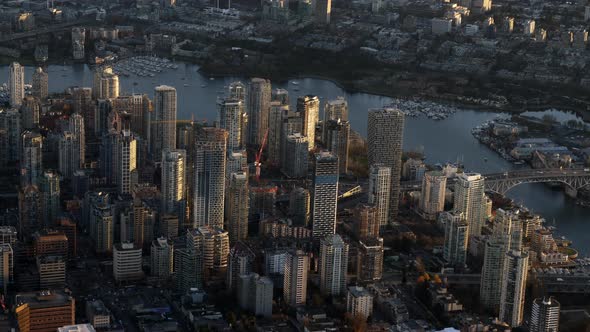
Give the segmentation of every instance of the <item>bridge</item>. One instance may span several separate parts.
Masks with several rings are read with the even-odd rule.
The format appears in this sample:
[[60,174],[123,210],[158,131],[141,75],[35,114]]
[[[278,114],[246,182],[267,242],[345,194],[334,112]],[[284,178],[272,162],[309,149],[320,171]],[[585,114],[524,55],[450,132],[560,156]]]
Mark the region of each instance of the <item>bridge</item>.
[[6,42],[13,41],[25,38],[34,37],[40,35],[58,32],[63,30],[68,29],[74,26],[86,24],[93,22],[93,20],[86,18],[76,20],[63,23],[55,24],[45,27],[24,32],[10,34],[0,37],[0,43],[4,43]]
[[[526,183],[537,183],[558,182],[563,184],[576,191],[586,186],[590,185],[590,169],[524,169],[520,170],[514,170],[502,173],[482,174],[485,179],[485,190],[504,195],[515,186]],[[402,182],[400,187],[402,191],[416,190],[421,187],[421,181],[409,181]],[[447,181],[447,185],[454,184],[456,180],[451,178]]]

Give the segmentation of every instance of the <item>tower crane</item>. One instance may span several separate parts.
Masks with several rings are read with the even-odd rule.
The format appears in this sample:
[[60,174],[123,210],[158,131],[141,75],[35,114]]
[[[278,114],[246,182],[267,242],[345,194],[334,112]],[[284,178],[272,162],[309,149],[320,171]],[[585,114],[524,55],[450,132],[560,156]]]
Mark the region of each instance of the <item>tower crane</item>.
[[254,164],[255,166],[256,179],[258,182],[260,178],[261,168],[261,159],[263,151],[267,141],[268,135],[268,129],[267,129],[264,136],[259,150],[256,156]]

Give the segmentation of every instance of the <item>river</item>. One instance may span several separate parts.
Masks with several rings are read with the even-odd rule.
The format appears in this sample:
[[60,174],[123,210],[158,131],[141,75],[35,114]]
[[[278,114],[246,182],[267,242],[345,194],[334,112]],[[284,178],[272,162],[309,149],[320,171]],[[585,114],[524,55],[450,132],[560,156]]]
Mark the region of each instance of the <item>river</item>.
[[[405,128],[404,149],[423,150],[427,158],[427,162],[432,164],[461,160],[468,170],[482,173],[493,172],[500,172],[514,168],[514,166],[477,141],[470,133],[472,128],[484,122],[506,114],[464,109],[441,121],[432,120],[425,117],[407,118]],[[216,117],[216,98],[231,81],[240,80],[245,82],[246,78],[231,77],[211,79],[198,72],[198,65],[178,63],[179,68],[162,72],[153,77],[120,77],[121,92],[147,93],[152,97],[154,87],[161,84],[175,86],[178,91],[178,118],[190,119],[192,115],[197,120],[207,120],[210,124]],[[551,226],[555,219],[556,235],[564,236],[573,241],[573,246],[584,256],[590,256],[590,244],[586,240],[590,230],[590,209],[579,206],[561,192],[553,190],[542,184],[525,184],[514,188],[508,192],[508,196],[544,217]],[[366,136],[367,109],[386,105],[391,98],[361,93],[348,93],[331,81],[311,78],[298,79],[298,86],[287,82],[273,84],[273,88],[277,87],[288,89],[293,107],[298,95],[311,94],[318,95],[324,101],[344,95],[349,104],[349,119],[353,129]],[[82,64],[70,66],[52,65],[48,67],[50,92],[61,92],[71,86],[92,86],[92,72],[87,66]],[[559,120],[577,119],[575,115],[563,112],[552,112]],[[3,65],[0,69],[0,82],[8,82],[8,67]],[[30,83],[33,67],[26,67],[26,81]],[[538,117],[543,113],[534,112]]]

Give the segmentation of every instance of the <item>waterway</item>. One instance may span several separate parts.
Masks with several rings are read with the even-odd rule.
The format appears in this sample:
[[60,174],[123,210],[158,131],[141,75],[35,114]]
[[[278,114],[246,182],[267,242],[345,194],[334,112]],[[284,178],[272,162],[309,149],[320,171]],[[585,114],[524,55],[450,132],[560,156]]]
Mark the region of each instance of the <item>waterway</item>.
[[[468,170],[482,173],[506,171],[516,167],[477,141],[470,133],[471,129],[484,122],[507,114],[464,109],[449,116],[446,120],[438,121],[423,117],[405,119],[404,148],[408,150],[419,150],[425,153],[429,164],[462,161]],[[245,77],[230,77],[210,79],[198,72],[198,65],[178,63],[179,68],[162,72],[153,77],[121,77],[120,82],[122,93],[147,93],[152,97],[154,87],[163,84],[174,86],[178,91],[178,118],[188,119],[205,120],[211,123],[216,119],[216,99],[230,82],[237,80],[246,81]],[[582,255],[590,256],[590,244],[586,240],[590,230],[590,209],[576,205],[574,201],[566,197],[562,192],[553,190],[542,184],[525,184],[516,187],[508,192],[508,196],[544,217],[549,225],[555,224],[558,236],[564,236],[571,240]],[[317,95],[324,101],[341,96],[345,97],[349,104],[349,118],[352,128],[366,137],[367,113],[368,109],[389,104],[390,98],[362,93],[348,93],[331,81],[313,78],[297,79],[298,85],[287,82],[273,84],[273,88],[277,87],[287,89],[293,106],[298,95],[311,94]],[[48,67],[50,92],[61,92],[72,86],[92,86],[92,71],[85,65],[62,66],[54,65]],[[578,117],[571,114],[553,111],[552,114],[562,121]],[[8,82],[8,67],[2,66],[0,70],[0,82]],[[30,82],[33,68],[28,66],[25,70],[26,81]]]

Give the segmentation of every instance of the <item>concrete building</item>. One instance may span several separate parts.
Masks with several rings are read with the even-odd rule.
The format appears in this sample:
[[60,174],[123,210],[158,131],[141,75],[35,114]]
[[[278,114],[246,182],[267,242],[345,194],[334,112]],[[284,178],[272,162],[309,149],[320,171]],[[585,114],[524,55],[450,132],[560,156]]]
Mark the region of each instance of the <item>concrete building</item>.
[[339,119],[343,121],[348,121],[348,104],[344,97],[337,97],[336,99],[327,101],[324,107],[324,123],[330,120],[337,120]]
[[43,217],[43,225],[46,227],[52,227],[61,213],[60,188],[60,178],[58,173],[52,170],[45,170],[39,182],[39,188],[41,195],[41,201]]
[[317,123],[319,119],[319,110],[320,102],[318,96],[307,95],[306,96],[298,97],[297,102],[297,110],[302,120],[302,129],[301,134],[307,137],[308,141],[308,148],[310,151],[315,149],[315,130]]
[[176,150],[176,130],[177,108],[177,92],[175,88],[170,86],[162,85],[155,87],[153,107],[154,107],[153,118],[151,122],[151,154],[158,161],[161,157],[164,150]]
[[13,226],[0,226],[0,244],[9,244],[13,247],[16,243],[17,239],[18,232],[17,234],[17,229]]
[[36,264],[37,262],[37,268],[39,275],[39,285],[40,289],[59,289],[65,287],[66,277],[66,261],[63,256],[43,256],[41,257],[37,257]]
[[271,83],[269,79],[256,78],[252,78],[248,85],[246,106],[248,115],[248,128],[249,132],[248,139],[248,143],[256,146],[260,146],[268,129],[271,98]]
[[83,60],[85,57],[85,36],[86,30],[81,27],[74,27],[71,32],[72,48],[72,55],[74,60]]
[[226,98],[217,100],[218,112],[218,118],[217,120],[219,128],[225,129],[228,133],[227,149],[229,152],[237,151],[246,147],[242,141],[242,122],[243,122],[242,118],[245,113],[243,101],[238,99],[228,99]]
[[382,164],[374,164],[370,166],[369,173],[369,183],[368,202],[376,207],[377,211],[376,217],[381,228],[382,228],[389,224],[388,220],[389,214],[391,189],[390,191],[391,181],[391,168]]
[[243,173],[249,174],[249,169],[247,161],[247,150],[239,150],[232,152],[228,152],[226,163],[226,173],[225,171],[226,179],[226,185],[231,179],[231,174],[236,173],[245,172]]
[[320,281],[320,289],[322,294],[336,296],[343,295],[346,291],[348,263],[348,244],[346,244],[338,234],[334,234],[327,236],[321,240],[319,261]]
[[104,100],[113,99],[119,97],[120,90],[119,83],[119,76],[113,72],[112,68],[107,66],[108,67],[100,67],[95,70],[93,81],[93,86],[92,91],[94,99],[100,99]]
[[339,175],[338,166],[338,157],[326,151],[323,151],[316,154],[315,172],[314,181],[313,209],[312,213],[313,217],[313,239],[319,240],[329,235],[333,235],[336,230],[336,219]]
[[42,216],[43,218],[41,195],[37,186],[30,185],[19,190],[19,221],[19,233],[24,234],[30,234],[41,228],[42,228]]
[[246,85],[239,81],[236,81],[229,84],[227,92],[228,98],[234,100],[239,100],[243,102],[245,102],[246,99],[247,89]]
[[231,248],[228,259],[228,267],[226,284],[228,289],[235,290],[237,286],[239,276],[241,275],[248,274],[253,271],[256,255],[254,252],[246,243],[239,241]]
[[300,250],[288,252],[285,258],[284,273],[283,298],[287,304],[294,307],[302,305],[305,305],[307,297],[307,284],[309,264],[309,256],[304,252]]
[[331,0],[316,0],[315,2],[314,15],[315,22],[319,24],[323,24],[326,25],[330,24],[331,16]]
[[504,261],[506,250],[506,244],[503,238],[499,237],[492,237],[485,242],[484,262],[481,275],[480,292],[480,300],[483,306],[489,310],[495,312],[499,311],[501,292],[502,288]]
[[225,208],[224,223],[229,234],[229,239],[231,244],[241,240],[245,240],[248,236],[249,197],[249,193],[248,178],[246,173],[241,172],[232,174],[229,186],[227,189],[227,194],[225,197]]
[[180,292],[185,292],[193,288],[201,288],[203,284],[202,256],[192,248],[190,247],[184,249],[174,249],[174,273],[176,281],[176,287]]
[[138,143],[132,132],[126,129],[122,131],[122,135],[118,147],[118,152],[119,162],[118,160],[119,170],[117,173],[118,177],[117,181],[118,191],[121,194],[130,194],[132,189],[138,182],[138,170],[137,166],[138,162]]
[[2,130],[1,140],[6,149],[0,150],[1,161],[5,164],[9,162],[14,162],[20,160],[21,154],[21,142],[22,144],[21,132],[22,128],[21,123],[21,119],[19,111],[15,109],[10,109],[8,110],[0,110],[0,130]]
[[20,162],[21,186],[34,185],[38,185],[43,171],[43,137],[39,132],[25,131],[22,135],[22,142],[21,144],[22,148]]
[[374,238],[372,239],[366,239],[360,240],[358,245],[357,268],[357,279],[362,282],[371,282],[379,280],[382,278],[383,270],[383,255],[384,251],[383,242],[383,238]]
[[10,243],[5,242],[0,244],[0,286],[3,294],[7,294],[8,285],[14,282],[14,254],[12,246]]
[[381,109],[370,109],[368,117],[368,165],[382,164],[391,169],[390,198],[388,221],[390,223],[395,221],[397,215],[399,204],[399,192],[401,168],[401,162],[404,124],[404,113],[397,109],[387,108]]
[[80,152],[79,150],[80,146],[78,138],[70,131],[64,131],[60,137],[59,142],[59,157],[58,161],[59,169],[60,174],[65,178],[69,178],[72,177],[75,171],[79,170],[80,160]]
[[378,216],[378,210],[374,204],[369,204],[359,203],[354,210],[354,233],[357,237],[359,239],[375,238],[379,237],[380,231],[380,226]]
[[70,116],[68,124],[68,130],[73,134],[76,141],[77,147],[75,152],[79,154],[78,160],[79,164],[78,163],[77,169],[83,169],[85,166],[86,140],[85,121],[83,117],[80,113],[75,113]]
[[193,227],[197,227],[209,225],[216,227],[223,228],[224,224],[225,169],[226,161],[227,132],[219,128],[206,127],[199,130],[195,141],[193,158],[194,166],[194,171],[193,178],[194,182],[193,193]]
[[309,142],[308,138],[298,133],[286,136],[285,145],[285,154],[290,158],[289,162],[283,163],[282,171],[288,178],[303,178],[307,177],[308,166]]
[[41,105],[38,99],[30,95],[28,95],[23,98],[22,103],[20,110],[22,119],[21,120],[22,128],[28,130],[32,130],[37,128],[39,124],[40,114],[40,109]]
[[165,238],[160,237],[152,241],[150,258],[151,262],[151,275],[156,277],[161,280],[166,280],[172,275],[173,271],[173,266],[174,260],[173,256],[174,252],[174,246],[172,241]]
[[310,218],[311,210],[310,208],[311,204],[311,199],[309,190],[299,187],[297,187],[290,192],[289,199],[289,215],[293,221],[293,225],[304,226],[308,226]]
[[484,178],[479,173],[462,173],[457,175],[457,180],[455,184],[454,199],[454,210],[458,212],[462,212],[469,226],[471,236],[481,235],[481,231],[486,219],[485,210],[485,195]]
[[529,19],[524,22],[523,32],[524,34],[529,36],[533,36],[535,32],[536,23],[535,20]]
[[529,325],[529,332],[559,332],[560,303],[552,297],[536,298],[533,302]]
[[358,286],[352,286],[348,287],[347,298],[347,313],[350,313],[354,318],[361,317],[366,320],[369,317],[373,315],[373,297],[369,291],[362,287]]
[[24,71],[24,67],[16,62],[12,62],[9,68],[9,78],[10,102],[10,106],[17,108],[21,106],[23,99],[25,95],[24,88],[25,82]]
[[[268,148],[268,157],[267,162],[273,166],[277,166],[281,164],[281,143],[283,139],[282,134],[283,124],[283,120],[289,116],[290,109],[288,104],[283,104],[283,102],[278,100],[274,100],[270,102],[269,124],[267,144]],[[286,98],[288,102],[288,96]]]
[[69,325],[61,327],[57,329],[57,332],[96,332],[95,328],[90,324],[78,324],[74,325]]
[[187,234],[187,247],[193,250],[201,255],[202,269],[205,279],[207,279],[214,274],[225,273],[228,265],[228,257],[230,250],[229,237],[228,232],[224,231],[223,229],[211,226],[204,226],[190,230]]
[[105,305],[101,300],[90,300],[86,302],[85,311],[86,309],[86,317],[91,325],[99,329],[108,329],[111,325],[111,313]]
[[329,120],[325,125],[325,134],[324,138],[325,145],[328,151],[338,156],[339,162],[339,172],[345,175],[348,171],[348,159],[349,145],[350,125],[348,121],[338,120]]
[[462,212],[453,212],[445,212],[441,214],[441,218],[444,222],[445,235],[444,238],[444,246],[443,257],[450,265],[465,266],[468,246],[469,230],[469,225],[466,221]]
[[447,177],[441,172],[435,171],[434,172],[426,172],[422,182],[422,188],[420,202],[420,209],[426,220],[435,220],[438,214],[444,210]]
[[96,253],[107,253],[112,251],[113,245],[113,230],[114,218],[112,208],[110,205],[104,204],[97,204],[92,206],[91,211],[89,230],[90,236],[94,241]]
[[23,332],[46,331],[54,331],[64,326],[75,324],[75,299],[69,295],[62,291],[39,291],[41,292],[21,293],[17,294],[15,300],[15,313],[18,324],[19,331]]
[[141,247],[138,247],[132,243],[124,242],[125,243],[120,243],[113,246],[113,271],[114,277],[117,282],[122,282],[135,281],[143,278],[142,263],[142,251]]
[[161,191],[162,195],[162,213],[175,215],[182,221],[181,224],[184,224],[186,209],[186,203],[188,190],[186,186],[188,165],[187,164],[187,155],[185,150],[164,150],[162,153]]
[[271,279],[267,277],[261,277],[255,273],[249,273],[239,275],[237,290],[238,300],[241,308],[252,311],[257,316],[262,316],[268,318],[272,316],[273,288],[273,283]]
[[438,35],[449,33],[452,31],[452,21],[451,19],[443,18],[435,18],[431,19],[431,29],[433,34]]
[[528,253],[524,251],[512,250],[505,254],[505,260],[503,270],[503,279],[501,291],[500,310],[499,320],[507,323],[513,327],[521,326],[523,321],[527,274],[528,272]]

